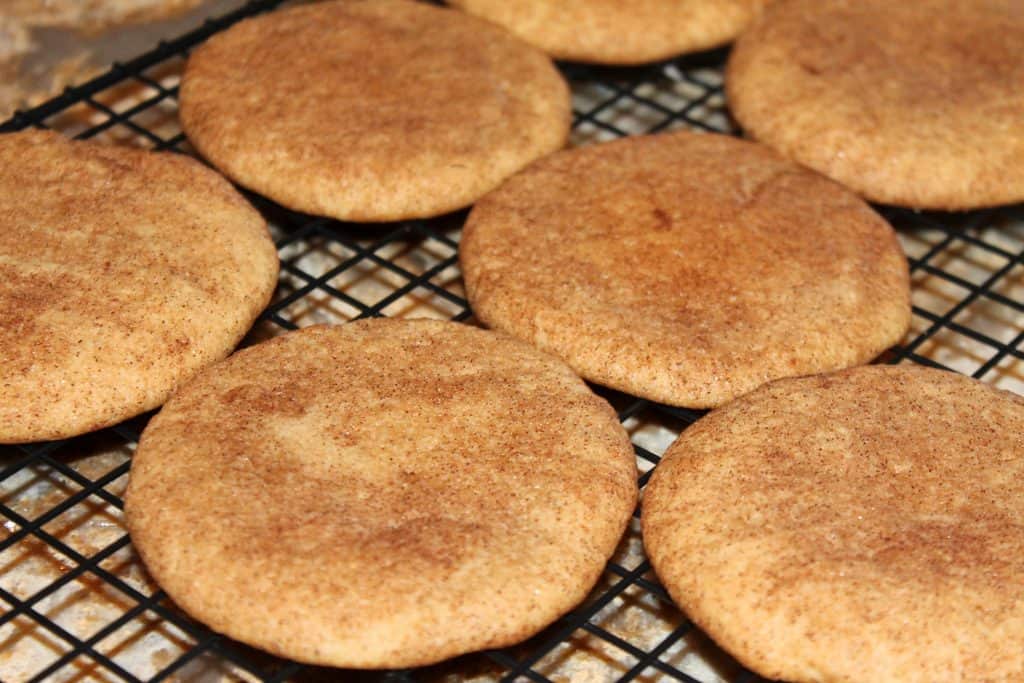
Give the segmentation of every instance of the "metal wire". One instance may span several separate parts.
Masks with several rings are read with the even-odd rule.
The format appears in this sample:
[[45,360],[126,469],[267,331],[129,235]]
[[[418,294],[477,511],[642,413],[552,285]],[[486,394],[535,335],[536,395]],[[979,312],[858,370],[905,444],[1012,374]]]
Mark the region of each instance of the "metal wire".
[[[146,593],[107,566],[130,546],[124,534],[94,552],[84,554],[49,526],[90,501],[119,511],[124,503],[110,488],[128,473],[128,458],[103,472],[87,474],[66,462],[61,453],[79,443],[74,440],[0,448],[0,510],[8,533],[0,542],[0,557],[31,542],[43,546],[69,565],[60,577],[19,598],[5,583],[0,569],[0,629],[20,621],[60,643],[59,652],[39,665],[32,681],[53,678],[84,662],[114,680],[143,680],[103,644],[143,617],[182,633],[180,652],[147,678],[161,681],[210,656],[265,682],[317,677],[315,671],[259,653],[214,634],[177,611],[161,591]],[[967,364],[953,368],[987,381],[1024,359],[1024,331],[1012,327],[1024,312],[1024,231],[1004,238],[998,229],[1024,217],[1021,206],[956,215],[881,208],[903,237],[915,282],[914,334],[886,360],[951,367],[945,344],[966,352]],[[466,320],[472,316],[457,274],[458,227],[464,215],[401,223],[382,234],[357,226],[290,212],[257,195],[247,194],[279,231],[277,243],[282,259],[282,285],[276,299],[261,316],[263,324],[291,330],[306,324],[308,310],[337,307],[335,314],[348,319],[392,314],[395,308],[429,302],[451,319]],[[682,127],[737,133],[725,110],[721,84],[722,50],[650,66],[624,69],[562,65],[575,90],[574,133],[577,143]],[[174,107],[178,87],[155,74],[165,65],[183,60],[191,48],[240,19],[274,8],[282,0],[253,0],[239,10],[204,23],[200,28],[156,48],[5,122],[0,132],[34,127],[65,127],[61,117],[76,110],[88,112],[88,124],[75,132],[80,139],[125,132],[155,149],[189,151],[181,131],[145,124],[147,114]],[[631,567],[614,560],[608,566],[602,583],[589,600],[525,645],[479,655],[506,680],[548,681],[549,659],[581,636],[598,640],[626,660],[608,675],[625,682],[643,675],[686,681],[698,680],[666,656],[697,630],[679,614],[676,625],[652,643],[618,632],[601,621],[601,615],[620,607],[625,595],[665,607],[672,604],[645,559]],[[73,633],[39,605],[85,577],[116,593],[125,603],[122,613],[86,637]],[[20,514],[14,501],[24,486],[7,483],[37,471],[75,490],[31,519]],[[684,429],[703,414],[606,392],[627,425],[649,415]],[[104,431],[104,437],[131,450],[146,417]],[[148,94],[120,111],[104,95],[127,84],[137,85]],[[641,486],[645,485],[660,455],[635,436]],[[981,304],[1009,313],[1011,335],[996,332],[976,319],[993,313]],[[312,248],[334,255],[327,267],[312,267],[307,256]],[[381,672],[379,680],[416,681],[419,671]],[[729,677],[738,682],[758,679],[736,665]],[[370,278],[375,287],[352,287]],[[973,263],[983,275],[975,275],[965,264]]]

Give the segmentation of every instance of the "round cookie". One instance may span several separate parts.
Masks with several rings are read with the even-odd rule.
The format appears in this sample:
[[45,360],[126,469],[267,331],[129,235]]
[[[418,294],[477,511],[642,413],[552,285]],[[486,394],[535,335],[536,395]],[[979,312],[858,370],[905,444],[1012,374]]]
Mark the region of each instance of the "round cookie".
[[718,405],[774,378],[838,369],[867,362],[901,339],[911,319],[907,263],[890,226],[857,197],[831,181],[779,157],[768,148],[726,136],[681,132],[622,140],[560,153],[535,163],[479,202],[470,214],[461,240],[460,257],[469,299],[477,316],[491,327],[511,333],[561,357],[587,379],[633,394],[673,405],[702,408]]
[[735,38],[760,12],[767,0],[594,0],[449,0],[449,4],[504,26],[523,39],[559,59],[596,63],[628,65],[655,61],[723,45]]
[[305,662],[359,668],[419,666],[478,649],[505,646],[526,639],[580,602],[601,574],[637,503],[636,468],[631,443],[612,410],[560,361],[503,335],[449,322],[374,320],[304,329],[239,352],[181,389],[149,424],[134,457],[126,500],[127,522],[136,548],[156,580],[185,611],[222,633],[275,654]]
[[228,355],[269,301],[277,281],[278,258],[263,219],[225,180],[196,161],[180,155],[70,141],[53,132],[31,131],[0,136],[0,319],[0,387],[0,444],[67,438],[116,423],[160,405],[177,386],[201,368]]
[[780,150],[785,155],[831,177],[873,201],[925,209],[958,210],[1024,201],[1024,30],[1024,11],[1019,0],[917,0],[908,3],[885,0],[790,0],[773,6],[736,44],[728,64],[726,86],[731,111],[749,135]]
[[768,678],[790,681],[1009,681],[1024,678],[1024,587],[1024,534],[1024,399],[965,377],[919,366],[874,366],[823,376],[777,381],[706,416],[684,432],[665,455],[643,494],[643,541],[654,568],[676,603],[709,635],[751,669]]
[[465,207],[531,161],[565,145],[571,120],[569,89],[547,56],[486,21],[410,0],[348,0],[299,6],[244,20],[206,42],[190,57],[181,86],[181,122],[190,140],[207,159],[237,182],[295,210],[347,220],[373,222],[432,216]]

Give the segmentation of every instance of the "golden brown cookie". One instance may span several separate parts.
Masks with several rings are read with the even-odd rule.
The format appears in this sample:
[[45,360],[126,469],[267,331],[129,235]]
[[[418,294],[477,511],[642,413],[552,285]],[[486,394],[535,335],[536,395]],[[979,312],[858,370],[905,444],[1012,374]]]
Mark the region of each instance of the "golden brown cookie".
[[585,378],[640,396],[675,405],[711,408],[773,379],[864,364],[901,339],[910,322],[908,267],[891,227],[858,198],[835,183],[779,157],[766,147],[724,136],[681,132],[622,140],[560,153],[535,163],[479,202],[470,214],[459,249],[468,295],[476,315],[490,326],[520,337],[565,359]]
[[491,24],[457,12],[407,0],[348,0],[295,7],[244,20],[198,48],[188,62],[181,88],[181,122],[190,140],[207,159],[237,182],[293,209],[347,220],[383,221],[432,216],[467,206],[527,163],[566,144],[571,115],[568,87],[546,55]]
[[1019,0],[917,0],[908,3],[885,0],[789,0],[777,4],[738,41],[729,61],[726,83],[730,108],[747,133],[797,161],[836,179],[870,200],[919,208],[957,210],[1024,201],[1024,26],[1024,7]]
[[0,316],[0,444],[64,438],[108,426],[160,405],[183,380],[232,351],[268,302],[277,282],[278,257],[262,217],[222,178],[194,160],[178,155],[70,141],[54,133],[35,131],[0,136]]
[[608,64],[641,64],[723,45],[735,38],[760,12],[768,0],[591,0],[449,0],[449,4],[504,26],[523,39],[559,59]]
[[468,651],[509,645],[527,638],[579,603],[600,575],[636,505],[636,467],[631,445],[613,410],[560,361],[503,335],[449,322],[376,320],[304,329],[245,350],[198,377],[174,396],[145,430],[133,462],[125,507],[133,542],[154,577],[181,607],[216,631],[279,655],[306,662],[361,668],[403,667],[431,663]]
[[673,598],[704,631],[751,669],[768,678],[792,681],[898,681],[911,682],[1012,681],[1024,679],[1024,533],[1024,399],[962,376],[914,366],[874,366],[829,375],[774,382],[706,416],[684,432],[664,456],[644,494],[643,539],[652,564]]

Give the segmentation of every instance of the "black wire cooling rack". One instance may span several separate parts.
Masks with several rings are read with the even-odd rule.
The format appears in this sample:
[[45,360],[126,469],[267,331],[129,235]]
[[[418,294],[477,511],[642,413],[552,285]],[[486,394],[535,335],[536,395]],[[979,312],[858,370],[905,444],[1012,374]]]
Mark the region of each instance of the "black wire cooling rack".
[[[311,668],[273,658],[217,635],[183,615],[147,577],[132,550],[120,514],[131,454],[146,416],[98,433],[66,441],[0,448],[0,677],[8,681],[283,680],[621,680],[746,681],[757,680],[713,645],[674,608],[644,559],[635,523],[587,602],[520,647],[471,655],[425,670],[366,673]],[[913,361],[952,369],[1024,394],[1024,209],[1013,207],[955,215],[880,208],[897,228],[911,264],[914,290],[914,326],[905,343],[885,357],[888,362]],[[383,227],[346,224],[291,212],[250,194],[273,226],[282,261],[281,285],[248,343],[311,323],[380,315],[429,316],[471,321],[473,315],[464,297],[456,256],[462,214]],[[255,0],[108,72],[0,125],[0,132],[47,126],[78,137],[191,153],[176,117],[177,80],[189,49],[238,20],[275,7],[281,0]],[[718,51],[641,68],[617,69],[562,65],[574,91],[574,143],[580,144],[677,127],[736,133],[723,102],[721,67],[726,53]],[[633,437],[644,486],[666,445],[701,414],[604,391]]]

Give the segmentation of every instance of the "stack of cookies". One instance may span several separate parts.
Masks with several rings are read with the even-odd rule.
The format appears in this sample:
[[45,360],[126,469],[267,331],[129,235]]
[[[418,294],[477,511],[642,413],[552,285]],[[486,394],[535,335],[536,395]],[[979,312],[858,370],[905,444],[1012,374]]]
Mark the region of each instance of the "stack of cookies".
[[[639,502],[631,441],[611,408],[583,380],[671,406],[713,410],[672,445],[644,494],[643,534],[649,558],[672,597],[701,628],[751,670],[782,680],[1012,680],[1024,677],[1024,540],[1024,400],[967,378],[920,367],[866,366],[902,340],[910,324],[910,274],[894,230],[867,202],[951,211],[1024,201],[1024,6],[1017,0],[886,2],[879,0],[519,0],[452,0],[448,9],[409,0],[328,0],[250,18],[215,36],[191,55],[180,90],[181,125],[200,154],[228,179],[291,210],[362,224],[426,218],[470,207],[458,253],[469,300],[485,330],[454,323],[377,319],[303,329],[230,355],[272,297],[279,263],[265,223],[226,179],[193,160],[24,132],[0,137],[0,208],[12,228],[1,234],[0,443],[70,438],[164,406],[148,424],[134,457],[125,513],[134,543],[150,572],[182,609],[220,633],[283,657],[323,665],[374,669],[417,666],[526,640],[578,605],[597,581]],[[729,105],[750,139],[680,131],[567,150],[571,94],[551,58],[609,65],[640,64],[733,42],[726,82]]]

